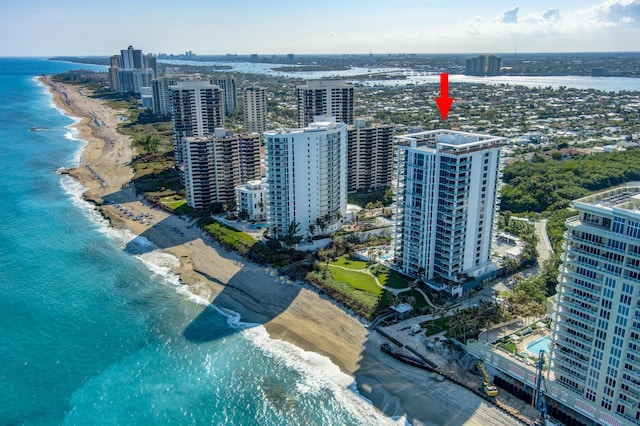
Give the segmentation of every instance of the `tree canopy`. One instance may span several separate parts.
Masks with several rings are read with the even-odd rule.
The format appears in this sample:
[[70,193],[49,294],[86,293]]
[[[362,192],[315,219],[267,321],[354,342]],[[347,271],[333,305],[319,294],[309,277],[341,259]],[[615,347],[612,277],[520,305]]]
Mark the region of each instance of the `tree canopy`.
[[515,162],[504,169],[503,178],[504,185],[501,192],[501,210],[507,210],[515,213],[552,211],[567,207],[572,200],[583,197],[593,192],[619,185],[629,181],[640,180],[640,148],[626,151],[596,154],[584,157],[562,161],[524,162]]

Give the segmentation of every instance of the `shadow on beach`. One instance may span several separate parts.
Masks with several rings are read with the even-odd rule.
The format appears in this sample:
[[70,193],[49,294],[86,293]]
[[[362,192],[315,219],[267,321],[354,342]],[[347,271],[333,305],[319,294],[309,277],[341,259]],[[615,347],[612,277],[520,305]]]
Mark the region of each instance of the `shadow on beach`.
[[[125,250],[133,254],[143,254],[159,249],[176,249],[193,244],[193,250],[199,250],[200,239],[206,248],[189,256],[196,277],[206,278],[222,287],[208,298],[211,302],[184,329],[182,334],[190,342],[199,344],[221,339],[241,331],[246,327],[219,327],[220,310],[229,315],[236,313],[244,324],[272,326],[268,331],[286,334],[299,346],[328,356],[345,371],[349,371],[356,379],[359,393],[368,400],[381,412],[390,417],[403,418],[412,425],[436,424],[441,425],[461,425],[478,419],[477,409],[486,402],[466,389],[447,381],[437,382],[430,373],[401,363],[380,350],[381,344],[389,341],[373,330],[368,331],[358,353],[354,353],[353,358],[358,358],[355,367],[345,369],[341,361],[340,349],[346,346],[339,336],[343,328],[339,323],[340,315],[312,318],[315,312],[310,309],[302,313],[300,307],[310,306],[297,301],[305,287],[318,293],[311,285],[294,282],[288,284],[275,269],[256,264],[228,250],[204,235],[200,229],[177,216],[169,215],[164,219],[152,224],[126,245]],[[105,204],[115,204],[139,201],[129,187],[103,197]],[[286,320],[274,327],[272,323],[294,306],[296,319],[300,318],[300,328],[292,330]],[[318,334],[310,334],[316,329],[327,334],[326,340],[331,343],[323,348],[316,346]],[[317,300],[315,304],[326,303],[337,303]],[[150,212],[155,211],[147,205],[144,210]],[[225,273],[225,269],[234,271]]]
[[[214,296],[210,304],[184,329],[183,336],[194,343],[208,342],[242,330],[243,328],[226,327],[222,329],[214,327],[215,318],[219,315],[214,308],[240,313],[242,323],[263,325],[282,314],[296,298],[304,285],[299,282],[293,282],[278,273],[277,269],[256,264],[238,254],[228,250],[208,236],[198,227],[196,219],[188,220],[172,215],[158,221],[149,218],[161,211],[146,204],[143,209],[138,208],[133,211],[133,216],[143,214],[141,224],[148,227],[126,244],[124,250],[132,254],[139,255],[159,250],[176,251],[183,262],[188,262],[189,266],[196,275],[195,279],[205,279],[222,286],[222,290]],[[121,218],[131,220],[129,213],[132,207],[126,204],[138,200],[130,187],[123,189],[103,197],[104,205],[116,212],[115,219]],[[194,253],[187,255],[181,247],[186,247]]]

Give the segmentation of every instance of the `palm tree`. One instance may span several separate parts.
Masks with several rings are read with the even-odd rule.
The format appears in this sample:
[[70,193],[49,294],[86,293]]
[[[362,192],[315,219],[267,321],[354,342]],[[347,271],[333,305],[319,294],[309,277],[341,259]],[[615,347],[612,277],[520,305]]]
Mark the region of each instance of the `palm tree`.
[[324,218],[322,217],[318,217],[317,219],[316,217],[315,223],[320,229],[323,235],[325,234],[326,225],[327,225]]
[[311,238],[314,234],[316,230],[316,226],[312,223],[310,223],[307,230]]

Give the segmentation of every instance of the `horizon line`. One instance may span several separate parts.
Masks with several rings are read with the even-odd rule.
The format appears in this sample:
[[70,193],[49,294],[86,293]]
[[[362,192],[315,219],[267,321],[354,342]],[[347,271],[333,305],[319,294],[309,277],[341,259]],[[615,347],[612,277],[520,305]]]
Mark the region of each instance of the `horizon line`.
[[[217,56],[221,57],[248,56],[256,55],[264,57],[282,56],[285,57],[289,55],[300,56],[377,56],[400,55],[418,55],[422,56],[429,55],[485,55],[490,54],[507,56],[511,55],[550,54],[560,55],[565,54],[640,54],[640,50],[636,51],[544,51],[496,52],[406,52],[364,53],[254,53],[230,53],[214,54],[216,53],[202,54],[192,53],[194,57],[198,57]],[[89,58],[109,58],[115,54],[102,54],[88,55],[76,54],[72,55],[68,54],[59,54],[57,55],[22,55],[18,56],[10,55],[0,55],[0,58],[47,58],[52,59],[60,57]],[[160,55],[173,56],[185,56],[187,52],[181,53],[151,53],[156,56]]]

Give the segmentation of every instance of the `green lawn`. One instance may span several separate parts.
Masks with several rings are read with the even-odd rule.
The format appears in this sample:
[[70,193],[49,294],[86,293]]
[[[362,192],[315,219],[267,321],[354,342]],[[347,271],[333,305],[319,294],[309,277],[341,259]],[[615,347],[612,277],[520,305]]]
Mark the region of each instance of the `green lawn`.
[[400,289],[407,288],[412,281],[411,279],[395,271],[392,270],[388,273],[384,273],[377,275],[378,279],[382,285],[387,286],[391,288]]
[[186,204],[186,199],[180,197],[176,199],[173,195],[168,197],[164,197],[159,200],[166,206],[172,209],[177,209],[183,205]]
[[340,257],[335,261],[330,264],[335,265],[355,270],[362,270],[366,269],[367,265],[366,261],[356,260],[350,260],[347,254]]
[[378,287],[373,277],[363,272],[352,271],[334,267],[329,264],[329,270],[334,279],[348,284],[352,287],[359,290],[363,290],[376,295],[380,295],[382,292],[382,288]]
[[247,234],[208,218],[200,220],[202,228],[227,247],[235,249],[242,254],[246,254],[257,242],[256,240]]

